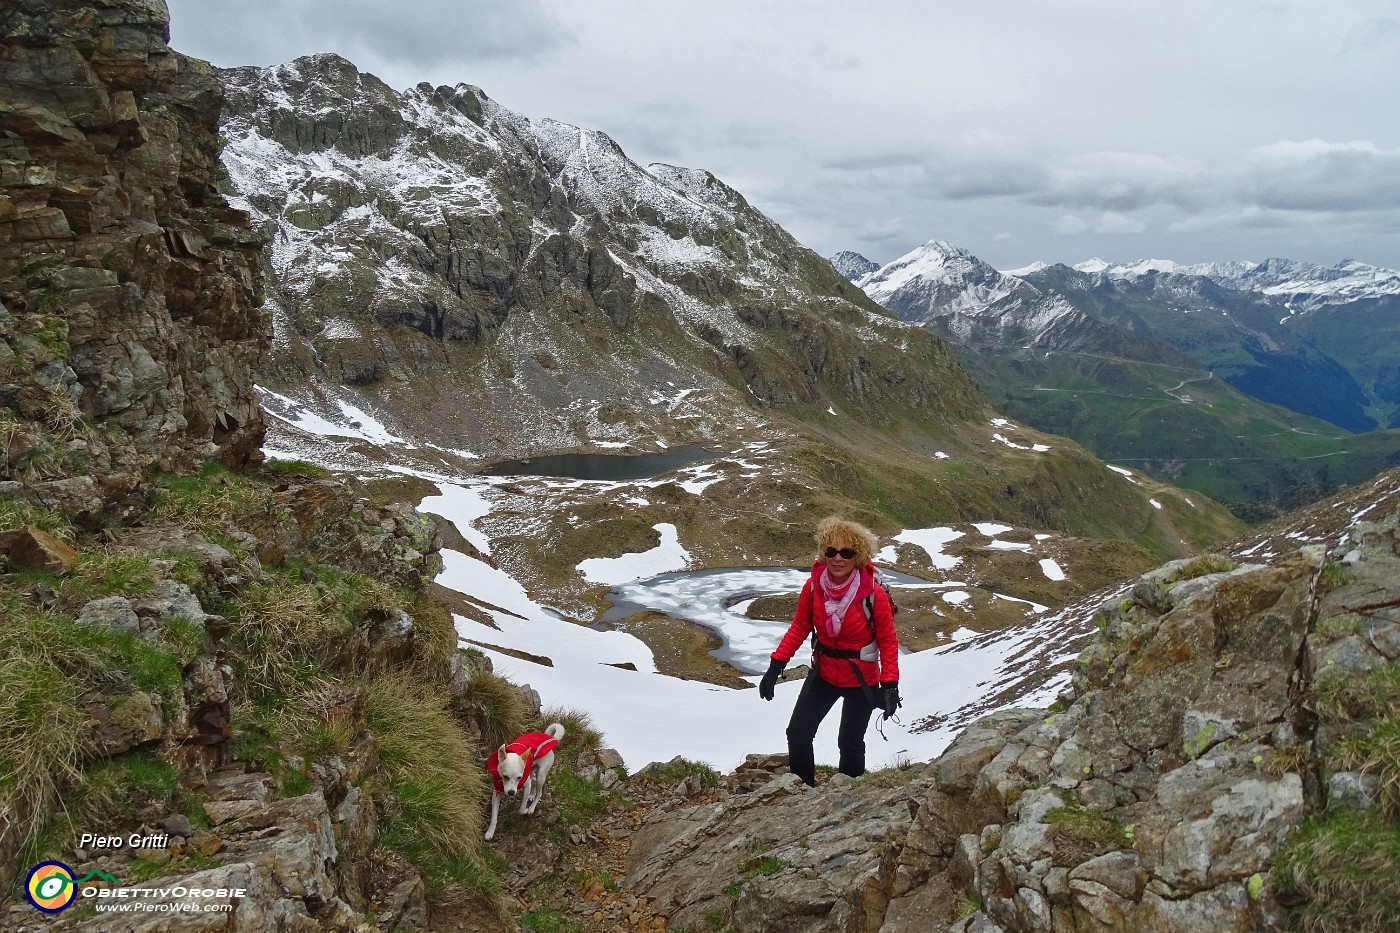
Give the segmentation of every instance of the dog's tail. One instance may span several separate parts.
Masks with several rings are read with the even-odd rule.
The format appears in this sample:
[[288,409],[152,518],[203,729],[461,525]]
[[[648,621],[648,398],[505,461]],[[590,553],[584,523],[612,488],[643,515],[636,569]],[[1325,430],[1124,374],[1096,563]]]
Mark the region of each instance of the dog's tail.
[[557,722],[548,726],[545,731],[557,741],[562,739],[565,734],[565,729],[563,725]]

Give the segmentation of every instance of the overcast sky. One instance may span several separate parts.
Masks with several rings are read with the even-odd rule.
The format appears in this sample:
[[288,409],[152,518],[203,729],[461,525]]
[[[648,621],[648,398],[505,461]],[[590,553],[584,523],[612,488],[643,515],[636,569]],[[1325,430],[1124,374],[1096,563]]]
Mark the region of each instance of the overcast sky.
[[949,239],[1002,269],[1042,260],[1169,258],[1184,262],[1280,256],[1330,264],[1347,257],[1400,269],[1400,0],[865,0],[687,0],[236,0],[169,0],[173,47],[221,66],[278,64],[315,51],[336,51],[394,86],[470,83],[512,110],[606,131],[639,163],[658,161],[710,170],[823,256],[847,248],[886,263],[928,239]]

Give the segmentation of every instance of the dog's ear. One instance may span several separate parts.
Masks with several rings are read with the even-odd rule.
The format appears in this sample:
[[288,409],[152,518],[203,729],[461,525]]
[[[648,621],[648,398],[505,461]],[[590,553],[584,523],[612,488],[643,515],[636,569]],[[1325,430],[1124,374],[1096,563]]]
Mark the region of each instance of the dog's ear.
[[506,744],[502,744],[497,751],[497,758],[498,762],[504,762],[508,754],[508,743]]

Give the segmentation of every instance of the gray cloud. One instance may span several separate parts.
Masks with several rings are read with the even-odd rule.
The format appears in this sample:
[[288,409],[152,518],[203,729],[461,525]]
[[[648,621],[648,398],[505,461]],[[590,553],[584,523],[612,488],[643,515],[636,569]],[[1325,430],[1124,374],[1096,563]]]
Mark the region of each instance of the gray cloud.
[[277,64],[314,51],[338,51],[354,60],[368,55],[379,61],[429,68],[458,58],[532,60],[574,39],[572,35],[540,0],[418,0],[408,3],[379,0],[239,0],[234,4],[219,0],[168,0],[172,17],[172,46],[223,65]]
[[1400,23],[1391,0],[1258,0],[1125,4],[1118,0],[1014,0],[962,6],[953,18],[945,5],[907,0],[880,0],[873,9],[833,0],[755,4],[748,0],[693,0],[683,5],[627,0],[572,4],[559,0],[423,0],[171,1],[174,46],[222,65],[276,63],[313,51],[337,51],[394,86],[469,82],[512,110],[606,131],[634,158],[709,169],[819,253],[851,247],[888,260],[929,238],[947,238],[1008,269],[1037,259],[1078,261],[1091,251],[1115,260],[1151,255],[1188,261],[1282,255],[1328,263],[1347,255],[1400,267],[1397,154],[1400,150]]
[[1303,142],[1282,142],[1258,149],[1249,154],[1238,194],[1241,199],[1248,199],[1264,208],[1295,211],[1365,212],[1400,209],[1400,151],[1383,151],[1370,142],[1332,143],[1317,140]]
[[1400,20],[1384,17],[1370,17],[1359,22],[1348,31],[1342,42],[1341,54],[1345,55],[1355,52],[1366,52],[1375,49],[1391,51],[1400,43]]

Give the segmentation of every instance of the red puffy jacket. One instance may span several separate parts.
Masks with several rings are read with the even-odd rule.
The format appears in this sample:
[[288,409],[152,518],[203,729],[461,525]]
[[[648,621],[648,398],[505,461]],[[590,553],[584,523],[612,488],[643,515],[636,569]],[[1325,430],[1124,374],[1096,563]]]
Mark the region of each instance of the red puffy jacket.
[[[898,642],[893,620],[893,610],[887,594],[875,581],[873,566],[868,565],[859,569],[859,590],[848,609],[839,634],[833,643],[830,639],[826,618],[825,600],[812,595],[820,592],[820,575],[826,566],[820,561],[814,564],[811,577],[804,584],[793,621],[771,657],[786,665],[811,633],[815,622],[823,645],[841,650],[858,651],[871,640],[871,629],[863,605],[867,596],[874,594],[873,613],[874,639],[879,649],[879,664],[854,659],[868,685],[898,681]],[[845,659],[823,656],[814,660],[814,665],[823,679],[838,687],[860,687],[850,662]]]

